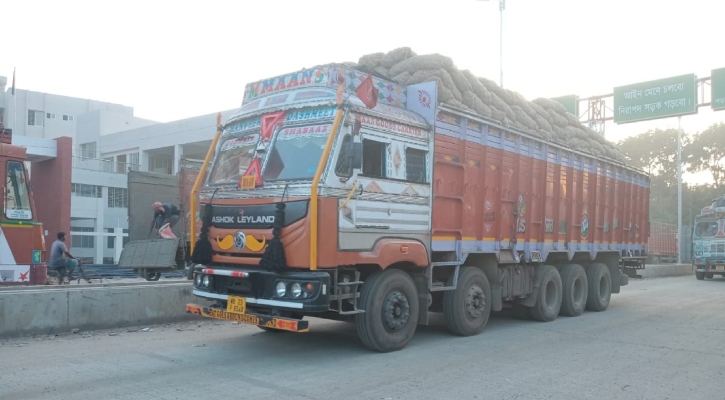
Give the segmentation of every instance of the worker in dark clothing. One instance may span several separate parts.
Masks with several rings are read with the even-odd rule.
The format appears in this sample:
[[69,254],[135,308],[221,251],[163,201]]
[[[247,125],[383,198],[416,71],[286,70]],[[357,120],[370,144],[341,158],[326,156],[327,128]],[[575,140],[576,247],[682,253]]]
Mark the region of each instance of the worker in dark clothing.
[[180,218],[180,213],[176,205],[168,203],[166,204],[157,201],[153,203],[152,207],[154,211],[154,214],[151,226],[151,229],[159,229],[168,223],[170,228],[174,226],[178,222]]

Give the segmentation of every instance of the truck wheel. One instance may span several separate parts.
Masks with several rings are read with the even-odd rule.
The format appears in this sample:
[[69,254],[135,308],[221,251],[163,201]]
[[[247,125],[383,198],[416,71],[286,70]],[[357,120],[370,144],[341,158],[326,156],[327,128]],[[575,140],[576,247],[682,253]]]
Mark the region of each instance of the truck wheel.
[[159,280],[161,276],[161,272],[155,272],[148,270],[144,270],[144,277],[147,281],[151,282]]
[[535,278],[539,285],[537,296],[536,303],[530,310],[530,314],[533,319],[544,322],[553,321],[558,316],[562,302],[562,282],[558,270],[553,266],[547,264],[537,268]]
[[592,311],[605,311],[609,304],[611,297],[611,275],[608,267],[604,264],[599,263],[595,263],[590,265],[587,272],[588,288],[588,296],[586,305],[586,309]]
[[[478,334],[486,327],[491,311],[491,291],[487,277],[480,268],[469,266],[461,268],[456,290],[445,291],[443,306],[444,314],[449,331],[460,336],[470,336]],[[449,285],[453,285],[452,276]]]
[[705,278],[705,273],[703,272],[696,271],[695,274],[697,280],[704,280]]
[[405,347],[412,338],[417,326],[419,314],[419,305],[416,287],[411,277],[403,271],[392,269],[374,273],[366,279],[363,285],[360,299],[360,303],[365,312],[356,315],[356,326],[358,335],[365,346],[375,351],[384,352],[399,350]]
[[569,264],[562,267],[561,274],[563,289],[562,303],[560,313],[561,315],[575,317],[582,314],[586,306],[588,289],[587,281],[587,277],[583,267],[577,264]]

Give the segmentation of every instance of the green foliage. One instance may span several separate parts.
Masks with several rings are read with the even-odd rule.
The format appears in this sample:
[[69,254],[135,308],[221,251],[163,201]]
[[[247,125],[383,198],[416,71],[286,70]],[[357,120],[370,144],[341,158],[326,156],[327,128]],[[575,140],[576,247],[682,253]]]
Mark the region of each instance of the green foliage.
[[[625,154],[630,165],[640,168],[650,174],[650,221],[677,224],[677,165],[676,161],[677,141],[677,129],[662,130],[656,129],[622,140],[618,145]],[[696,172],[708,171],[712,177],[712,183],[703,185],[689,185],[683,182],[683,225],[690,225],[702,208],[710,204],[711,200],[725,192],[725,124],[714,124],[706,130],[691,137],[683,133],[682,167],[683,171]]]
[[691,143],[686,150],[687,157],[685,159],[689,165],[688,171],[693,172],[699,172],[706,171],[710,173],[715,187],[721,189],[725,188],[725,123],[719,123],[713,125],[701,133],[695,134]]

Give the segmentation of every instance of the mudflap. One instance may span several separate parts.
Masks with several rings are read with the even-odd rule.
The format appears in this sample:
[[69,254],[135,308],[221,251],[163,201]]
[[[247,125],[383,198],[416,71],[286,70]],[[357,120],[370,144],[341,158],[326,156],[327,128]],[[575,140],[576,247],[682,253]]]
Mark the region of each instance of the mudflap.
[[213,307],[207,307],[194,304],[186,304],[186,312],[192,314],[210,318],[226,320],[273,329],[282,330],[293,332],[306,332],[309,330],[308,325],[308,321],[274,316],[270,316],[252,313],[240,314],[228,312],[219,308]]

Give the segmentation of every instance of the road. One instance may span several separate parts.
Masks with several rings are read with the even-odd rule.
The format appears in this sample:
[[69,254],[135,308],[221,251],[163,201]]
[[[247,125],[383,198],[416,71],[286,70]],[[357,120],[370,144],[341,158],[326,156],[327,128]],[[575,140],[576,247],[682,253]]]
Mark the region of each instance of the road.
[[411,345],[403,351],[385,354],[371,353],[360,345],[351,324],[312,319],[310,332],[301,334],[262,332],[255,327],[208,320],[152,327],[147,331],[130,332],[126,329],[0,341],[0,399],[68,399],[77,400],[120,399],[147,400],[228,398],[233,399],[566,399],[725,399],[725,313],[721,310],[725,299],[725,278],[697,282],[693,276],[633,281],[613,298],[609,309],[602,313],[589,312],[577,318],[561,317],[550,323],[517,320],[507,313],[496,314],[483,334],[465,339],[447,334],[441,318],[434,318],[432,326],[420,327]]

